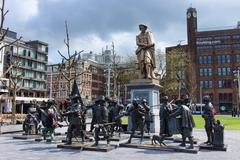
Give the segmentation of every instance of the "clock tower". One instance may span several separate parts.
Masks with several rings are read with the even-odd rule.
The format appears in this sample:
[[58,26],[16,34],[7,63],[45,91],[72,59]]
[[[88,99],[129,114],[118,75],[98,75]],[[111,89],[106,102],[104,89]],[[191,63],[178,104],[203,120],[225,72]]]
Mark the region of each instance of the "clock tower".
[[[193,86],[196,84],[198,84],[198,81],[196,76],[198,72],[197,55],[196,37],[197,27],[197,12],[195,8],[189,7],[186,14],[187,22],[187,29],[188,47],[188,52],[190,60],[190,67],[188,67],[187,74],[187,81],[191,84],[188,86]],[[188,88],[193,95],[193,97],[196,97],[197,93],[200,93],[193,87]]]
[[195,35],[197,31],[197,12],[195,8],[190,7],[187,11],[187,32],[188,42],[189,48],[191,52],[194,52],[196,47],[196,40]]

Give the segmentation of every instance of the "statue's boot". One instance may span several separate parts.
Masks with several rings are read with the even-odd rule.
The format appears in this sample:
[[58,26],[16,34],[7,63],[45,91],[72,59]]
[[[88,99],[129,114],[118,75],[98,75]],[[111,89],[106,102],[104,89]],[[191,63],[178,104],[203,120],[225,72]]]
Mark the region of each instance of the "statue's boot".
[[72,143],[72,142],[71,138],[67,138],[67,143],[65,144],[71,145]]
[[70,144],[68,145],[72,144],[72,136],[67,135],[69,136],[67,136],[67,140],[66,144]]
[[187,138],[182,138],[182,143],[178,146],[185,147],[186,145],[186,141],[185,143],[186,139]]
[[189,137],[190,146],[189,146],[185,149],[193,149],[194,147],[193,142],[194,144],[193,139],[192,137]]
[[127,142],[127,144],[130,144],[131,142],[131,136]]
[[94,146],[98,146],[98,141],[94,141],[96,142],[92,145]]

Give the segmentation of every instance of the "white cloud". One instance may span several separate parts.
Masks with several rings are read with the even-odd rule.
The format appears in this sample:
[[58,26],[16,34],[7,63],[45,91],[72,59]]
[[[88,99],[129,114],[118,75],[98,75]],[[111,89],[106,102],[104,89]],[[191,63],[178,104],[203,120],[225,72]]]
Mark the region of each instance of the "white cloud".
[[37,15],[38,13],[38,0],[7,0],[6,3],[6,9],[10,10],[9,11],[7,19],[11,19],[12,20],[8,21],[16,24],[16,22],[19,23],[25,23],[30,19]]

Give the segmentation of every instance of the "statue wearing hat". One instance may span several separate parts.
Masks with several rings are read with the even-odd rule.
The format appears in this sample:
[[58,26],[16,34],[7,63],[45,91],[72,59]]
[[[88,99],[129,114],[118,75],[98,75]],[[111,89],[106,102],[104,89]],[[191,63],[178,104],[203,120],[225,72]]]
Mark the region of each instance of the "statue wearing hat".
[[99,135],[101,130],[104,136],[107,140],[108,145],[109,143],[109,137],[108,135],[104,124],[108,123],[108,113],[106,105],[105,97],[103,96],[102,96],[97,100],[96,99],[95,104],[92,109],[92,116],[93,114],[92,120],[92,124],[90,125],[94,126],[94,133],[95,145],[97,146],[100,139]]
[[193,118],[191,109],[184,105],[184,100],[180,99],[179,99],[174,103],[178,106],[177,107],[174,111],[174,112],[169,115],[171,117],[175,117],[180,116],[179,120],[180,128],[180,132],[182,136],[182,144],[181,142],[180,146],[185,147],[186,145],[186,138],[188,138],[190,143],[190,146],[186,148],[188,149],[192,149],[194,148],[193,143],[194,143],[193,140],[192,132],[194,127],[195,127],[195,123]]
[[136,51],[136,53],[138,61],[138,68],[140,71],[140,78],[147,79],[151,79],[155,78],[154,71],[155,67],[156,69],[155,56],[155,44],[154,40],[153,35],[151,32],[147,31],[147,26],[144,24],[140,24],[139,26],[140,34],[136,36],[136,43],[138,47]]
[[69,124],[67,132],[67,144],[71,144],[72,142],[72,138],[74,137],[81,136],[83,143],[86,136],[85,133],[86,129],[85,118],[85,109],[82,103],[82,101],[78,88],[76,81],[74,79],[73,87],[72,85],[72,90],[70,98],[71,99],[71,103],[68,108],[66,112],[61,115],[69,117],[68,118]]
[[213,127],[215,122],[213,110],[213,106],[211,102],[210,101],[210,97],[211,96],[207,95],[203,97],[203,102],[205,105],[203,109],[203,111],[202,116],[205,122],[205,129],[207,136],[208,139],[207,140],[205,143],[206,144],[212,144],[213,142]]
[[168,96],[164,96],[162,99],[162,105],[161,103],[159,112],[160,118],[160,135],[163,136],[171,136],[171,132],[169,130],[169,114],[171,114],[171,113],[173,109],[173,108],[172,104],[167,101],[169,101]]

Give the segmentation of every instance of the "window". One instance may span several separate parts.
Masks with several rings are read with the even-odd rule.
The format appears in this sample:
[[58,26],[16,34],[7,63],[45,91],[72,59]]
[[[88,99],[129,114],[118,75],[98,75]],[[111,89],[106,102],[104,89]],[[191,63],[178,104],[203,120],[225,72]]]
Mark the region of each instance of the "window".
[[237,53],[236,58],[237,63],[240,63],[240,54],[238,54]]
[[229,54],[225,55],[217,55],[217,63],[220,63],[218,64],[223,63],[231,63],[231,55]]
[[232,86],[232,80],[219,80],[218,83],[218,88],[231,88]]
[[224,102],[232,102],[232,93],[219,93],[219,101]]
[[219,68],[217,69],[218,73],[218,76],[227,76],[231,75],[231,68],[229,67],[224,67],[223,68]]
[[226,59],[226,63],[230,63],[231,61],[231,56],[230,55],[226,55],[225,57]]
[[207,56],[199,56],[199,63],[202,64],[211,64],[212,62],[212,56],[208,55],[209,56],[205,55]]
[[200,68],[199,71],[200,76],[212,76],[212,68]]
[[212,88],[213,86],[213,82],[211,81],[200,81],[200,84],[201,88]]
[[231,45],[215,45],[215,48],[218,49],[227,48],[231,48]]
[[229,35],[224,35],[222,36],[218,36],[214,37],[215,40],[219,40],[224,39],[222,40],[229,39],[232,37]]
[[26,50],[24,48],[23,52],[23,56],[26,56]]
[[207,63],[210,64],[212,63],[212,57],[211,56],[207,56]]

